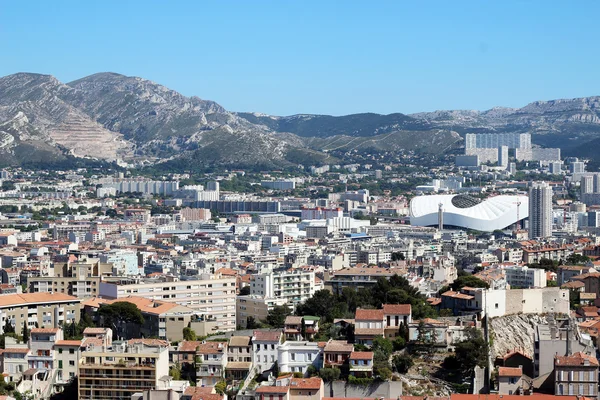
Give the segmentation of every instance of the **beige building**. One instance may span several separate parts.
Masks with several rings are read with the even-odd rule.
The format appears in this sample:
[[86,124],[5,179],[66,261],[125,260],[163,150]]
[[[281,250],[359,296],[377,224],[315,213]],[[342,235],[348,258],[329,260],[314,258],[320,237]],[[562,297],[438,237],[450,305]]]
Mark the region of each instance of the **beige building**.
[[173,281],[141,280],[137,282],[124,284],[104,282],[100,283],[100,296],[107,299],[119,299],[131,296],[137,296],[169,303],[173,303],[193,309],[201,319],[217,322],[217,331],[234,331],[236,327],[236,278],[220,278],[211,276],[206,279],[200,280]]
[[19,333],[25,322],[31,329],[37,326],[40,328],[55,328],[62,324],[77,322],[80,320],[81,300],[75,297],[59,293],[27,293],[23,294],[13,294],[0,296],[0,328],[3,333],[3,328],[8,321],[15,327],[15,331]]
[[498,367],[498,391],[500,395],[512,395],[523,394],[523,372],[521,367],[513,368],[515,367]]
[[257,321],[262,321],[266,319],[268,314],[275,306],[279,306],[287,304],[287,299],[268,298],[252,295],[248,295],[246,296],[238,296],[236,300],[236,325],[242,329],[247,328],[247,321],[248,317],[253,317]]
[[[79,359],[81,355],[82,341],[80,340],[58,340],[54,345],[54,349],[56,360],[56,367],[57,371],[56,376],[55,385],[61,387],[67,384],[72,379],[77,376]],[[56,390],[61,391],[61,388]]]
[[[179,341],[183,340],[183,329],[188,326],[197,313],[196,310],[173,303],[135,296],[130,296],[113,300],[108,300],[97,298],[93,298],[83,302],[82,305],[87,313],[94,316],[103,304],[111,304],[118,301],[123,301],[135,304],[142,314],[145,322],[141,325],[135,325],[127,324],[128,337],[155,337],[172,341]],[[117,332],[117,336],[121,336],[121,333]]]
[[99,262],[98,259],[90,259],[84,262],[68,263],[57,263],[50,270],[50,276],[33,277],[28,279],[29,293],[62,293],[82,298],[86,298],[98,296],[99,292],[99,284],[103,277],[112,276],[112,264]]
[[599,361],[593,356],[578,352],[570,356],[555,356],[554,361],[555,385],[555,395],[562,396],[572,396],[597,397],[598,393],[598,381]]
[[150,389],[156,389],[159,385],[159,379],[169,376],[169,354],[167,342],[150,339],[148,340],[136,340],[115,344],[110,350],[103,346],[90,346],[82,352],[79,364],[78,399],[83,400],[104,400],[120,398],[130,398],[135,393]]

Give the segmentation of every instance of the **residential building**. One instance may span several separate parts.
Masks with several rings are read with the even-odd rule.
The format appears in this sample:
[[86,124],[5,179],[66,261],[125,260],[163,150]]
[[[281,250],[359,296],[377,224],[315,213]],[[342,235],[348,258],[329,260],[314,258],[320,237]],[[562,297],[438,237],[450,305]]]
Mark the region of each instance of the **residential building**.
[[78,372],[78,365],[81,354],[82,346],[82,340],[57,340],[54,344],[53,348],[55,353],[56,361],[56,367],[57,371],[56,374],[55,385],[62,387],[68,384],[70,380],[76,376]]
[[521,367],[516,368],[506,367],[498,367],[498,394],[504,395],[523,394],[523,372]]
[[287,316],[284,325],[284,333],[287,340],[296,340],[296,341],[312,339],[318,332],[318,324],[320,319],[319,317],[305,316],[301,317],[295,316]]
[[298,268],[281,271],[266,270],[263,272],[253,275],[250,286],[251,290],[251,295],[262,296],[269,298],[285,299],[287,303],[296,305],[303,302],[312,297],[317,289],[315,283],[315,274],[313,270],[302,269]]
[[198,363],[196,375],[197,379],[197,384],[200,386],[213,386],[225,377],[225,367],[227,364],[227,352],[228,342],[201,342],[196,349],[196,357],[202,361]]
[[385,328],[384,330],[386,338],[393,338],[399,335],[399,330],[401,323],[405,326],[412,322],[411,304],[384,304],[383,309]]
[[94,298],[84,301],[82,304],[86,312],[93,316],[97,316],[96,312],[104,305],[108,305],[118,302],[128,302],[133,304],[141,311],[145,323],[141,324],[123,323],[116,326],[117,330],[116,335],[119,337],[155,337],[171,341],[178,341],[183,340],[183,328],[188,327],[191,321],[196,319],[196,310],[173,303],[135,296],[130,296],[114,300],[109,300]]
[[90,345],[82,351],[81,358],[79,362],[78,387],[78,400],[94,400],[112,398],[130,398],[135,393],[150,389],[156,389],[159,385],[159,380],[169,376],[169,358],[168,341],[142,340],[114,343],[111,349],[104,346]]
[[572,355],[561,356],[557,355],[554,358],[555,395],[561,396],[570,395],[582,396],[592,398],[598,396],[598,378],[599,364],[596,357],[579,352]]
[[11,324],[18,330],[26,323],[31,328],[35,327],[46,328],[56,328],[63,324],[78,322],[80,318],[81,300],[75,297],[64,294],[56,293],[24,293],[22,294],[12,294],[0,296],[0,328],[3,332],[4,327],[7,322]]
[[267,298],[262,296],[252,295],[248,295],[246,296],[237,296],[236,301],[236,324],[238,328],[243,329],[247,327],[248,317],[252,317],[256,321],[265,321],[269,312],[276,306],[282,306],[287,304],[287,300],[283,298]]
[[267,370],[271,370],[278,357],[278,348],[282,340],[283,336],[280,330],[274,331],[254,331],[252,340],[254,359],[254,364],[259,374]]
[[380,309],[379,310],[367,309],[357,309],[355,316],[355,342],[359,344],[368,345],[372,345],[375,338],[384,336],[384,310]]
[[251,371],[253,366],[252,348],[251,337],[249,336],[232,336],[229,341],[225,378],[228,380],[232,380],[235,382],[242,381],[246,379]]
[[292,378],[289,384],[290,392],[290,400],[322,400],[325,394],[323,379],[316,377],[312,377],[310,378]]
[[349,371],[350,375],[357,377],[371,377],[373,373],[373,352],[369,352],[365,351],[361,352],[353,351],[350,356],[349,361]]
[[534,183],[529,190],[529,238],[543,238],[552,236],[552,188],[545,182]]
[[317,370],[321,368],[323,361],[322,359],[323,353],[322,349],[317,342],[299,341],[288,340],[281,344],[280,344],[277,350],[278,354],[277,358],[279,370],[281,372],[289,372],[294,373],[299,372],[306,375],[309,366],[313,366]]
[[216,322],[216,331],[234,331],[236,327],[235,311],[236,307],[236,277],[219,278],[211,275],[210,278],[200,280],[172,281],[159,281],[151,279],[131,283],[127,282],[123,284],[104,282],[100,283],[100,296],[109,299],[119,299],[130,296],[135,296],[179,304],[194,310],[203,319]]
[[112,276],[113,272],[113,265],[108,263],[101,262],[97,259],[89,259],[84,261],[72,263],[55,263],[52,267],[51,272],[52,276],[45,276],[33,277],[28,279],[29,292],[34,293],[61,293],[81,298],[95,297],[99,295],[99,286],[102,278]]
[[341,340],[336,340],[330,339],[325,345],[324,350],[323,363],[324,367],[340,367],[347,364],[349,360],[351,354],[354,350],[354,345],[345,341]]
[[393,275],[398,274],[394,270],[377,267],[357,267],[353,268],[345,268],[335,271],[325,271],[325,286],[330,287],[333,292],[340,295],[344,287],[348,287],[356,289],[364,288],[368,288],[377,283],[377,280],[382,277],[389,279]]
[[530,268],[526,266],[510,266],[504,268],[506,282],[513,288],[532,288],[536,287],[539,288],[546,287],[547,283],[546,274],[546,270],[539,268]]

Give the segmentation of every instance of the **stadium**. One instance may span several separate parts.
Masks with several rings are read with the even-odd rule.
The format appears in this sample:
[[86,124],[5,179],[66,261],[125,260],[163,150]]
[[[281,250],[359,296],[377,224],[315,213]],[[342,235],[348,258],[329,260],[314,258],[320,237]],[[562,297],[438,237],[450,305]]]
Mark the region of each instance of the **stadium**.
[[442,209],[443,227],[453,227],[485,231],[503,230],[519,221],[528,218],[529,209],[528,196],[502,195],[490,197],[482,200],[468,195],[459,194],[457,195],[426,195],[413,198],[410,203],[410,223],[414,226],[438,226],[440,205]]

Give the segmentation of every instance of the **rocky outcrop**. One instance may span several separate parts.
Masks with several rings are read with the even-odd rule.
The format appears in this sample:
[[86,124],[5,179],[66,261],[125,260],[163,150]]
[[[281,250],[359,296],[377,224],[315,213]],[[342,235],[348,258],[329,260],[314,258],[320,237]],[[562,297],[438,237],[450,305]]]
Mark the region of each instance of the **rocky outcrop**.
[[547,323],[546,317],[535,314],[519,314],[493,318],[490,322],[490,335],[492,343],[491,349],[493,358],[502,356],[514,350],[518,350],[533,359],[534,347],[534,334],[538,325]]

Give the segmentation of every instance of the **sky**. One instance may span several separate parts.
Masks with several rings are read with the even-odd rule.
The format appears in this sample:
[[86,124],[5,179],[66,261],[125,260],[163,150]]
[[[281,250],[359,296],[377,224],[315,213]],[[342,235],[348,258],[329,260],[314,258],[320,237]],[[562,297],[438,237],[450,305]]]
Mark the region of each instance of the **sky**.
[[188,95],[216,101],[229,110],[262,112],[273,115],[288,115],[304,113],[341,115],[361,112],[392,113],[410,113],[443,109],[488,109],[495,106],[520,107],[532,101],[600,95],[600,81],[597,77],[600,54],[597,43],[597,17],[600,11],[600,2],[588,0],[574,1],[552,0],[531,1],[407,0],[380,1],[322,0],[159,1],[147,0],[58,1],[0,0],[0,76],[21,72],[52,74],[65,83],[94,73],[107,71],[146,78]]

